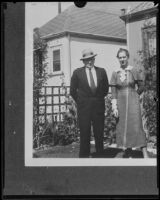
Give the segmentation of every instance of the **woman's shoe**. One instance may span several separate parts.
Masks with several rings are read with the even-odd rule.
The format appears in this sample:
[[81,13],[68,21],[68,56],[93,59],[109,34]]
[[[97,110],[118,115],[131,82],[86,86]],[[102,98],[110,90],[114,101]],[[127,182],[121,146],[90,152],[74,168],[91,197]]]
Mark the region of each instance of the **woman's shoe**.
[[132,158],[132,149],[131,148],[127,148],[125,151],[123,158]]
[[149,158],[149,157],[148,153],[144,153],[146,154],[143,154],[144,159],[145,158]]

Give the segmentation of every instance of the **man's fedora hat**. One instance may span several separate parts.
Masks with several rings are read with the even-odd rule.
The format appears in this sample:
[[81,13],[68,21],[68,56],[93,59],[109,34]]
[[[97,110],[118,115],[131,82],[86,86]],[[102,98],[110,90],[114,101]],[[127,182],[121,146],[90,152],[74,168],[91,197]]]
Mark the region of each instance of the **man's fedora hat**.
[[86,49],[82,51],[82,58],[79,60],[83,60],[94,57],[98,54],[94,54],[94,52],[90,49]]

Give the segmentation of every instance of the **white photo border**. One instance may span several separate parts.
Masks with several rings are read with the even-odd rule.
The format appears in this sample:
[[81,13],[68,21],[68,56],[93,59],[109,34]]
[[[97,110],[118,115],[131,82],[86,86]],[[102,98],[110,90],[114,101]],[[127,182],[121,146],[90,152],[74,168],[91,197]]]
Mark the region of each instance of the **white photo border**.
[[25,153],[25,166],[55,167],[58,166],[64,167],[67,166],[157,166],[157,159],[155,158],[142,158],[135,159],[115,158],[111,159],[105,158],[89,158],[85,159],[81,158],[33,158],[33,103],[33,28],[31,24],[32,16],[30,12],[30,10],[29,3],[25,3],[25,135],[24,139]]

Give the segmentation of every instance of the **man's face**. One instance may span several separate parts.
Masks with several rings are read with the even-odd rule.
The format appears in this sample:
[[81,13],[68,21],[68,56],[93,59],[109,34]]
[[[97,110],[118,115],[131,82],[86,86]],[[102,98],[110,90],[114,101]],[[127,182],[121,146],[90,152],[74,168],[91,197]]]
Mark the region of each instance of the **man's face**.
[[89,68],[93,67],[94,66],[95,58],[89,58],[84,60],[83,61],[84,65]]
[[128,64],[128,58],[126,54],[127,53],[123,51],[121,52],[120,52],[118,57],[120,64],[122,67],[126,67]]

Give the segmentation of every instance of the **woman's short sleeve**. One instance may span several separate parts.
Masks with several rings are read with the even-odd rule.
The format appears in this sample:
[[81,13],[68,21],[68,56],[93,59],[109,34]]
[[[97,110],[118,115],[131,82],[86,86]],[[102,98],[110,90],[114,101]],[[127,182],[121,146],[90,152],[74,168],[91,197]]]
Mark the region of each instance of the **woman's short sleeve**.
[[132,73],[134,77],[135,81],[142,81],[143,80],[142,73],[141,74],[135,66],[132,70]]
[[117,99],[117,87],[116,89],[117,81],[117,73],[115,72],[113,72],[111,78],[110,83],[111,87],[112,99]]
[[144,91],[144,83],[142,75],[143,74],[139,72],[137,68],[134,68],[133,73],[133,75],[138,87],[137,92],[139,95]]
[[114,72],[113,72],[111,77],[110,84],[111,85],[116,85],[117,83],[117,78],[116,74],[118,73]]

